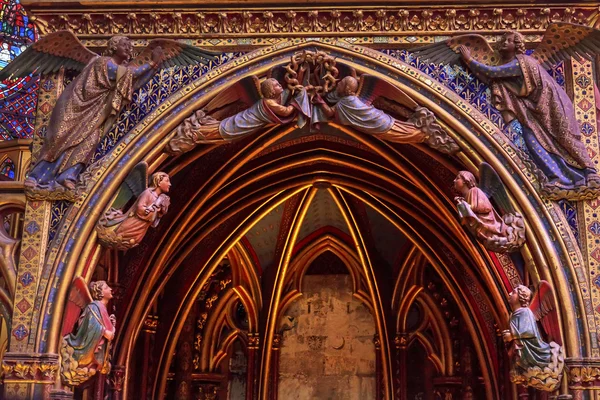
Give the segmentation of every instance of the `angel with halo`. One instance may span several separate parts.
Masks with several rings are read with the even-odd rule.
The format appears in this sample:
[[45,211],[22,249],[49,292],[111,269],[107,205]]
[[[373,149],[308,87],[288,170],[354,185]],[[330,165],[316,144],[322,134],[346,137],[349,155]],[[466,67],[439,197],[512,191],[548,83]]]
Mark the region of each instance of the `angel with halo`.
[[60,350],[61,356],[61,375],[64,382],[71,386],[77,386],[86,381],[99,371],[103,374],[108,374],[110,370],[110,342],[114,339],[116,322],[114,314],[108,314],[107,305],[113,297],[112,290],[105,281],[97,281],[90,284],[89,291],[85,282],[80,276],[73,281],[70,291],[62,329],[63,338]]
[[167,150],[170,154],[177,155],[189,151],[198,144],[216,143],[238,139],[257,132],[265,127],[285,124],[294,120],[298,113],[309,116],[310,110],[305,90],[300,85],[298,91],[293,97],[289,89],[284,90],[280,82],[275,77],[269,77],[261,82],[259,78],[253,75],[242,79],[218,94],[205,106],[186,119],[174,130],[174,134],[167,146]]
[[497,49],[493,49],[483,36],[471,34],[457,36],[451,39],[414,50],[415,56],[433,63],[458,64],[461,59],[478,78],[490,84],[492,103],[501,113],[507,125],[517,119],[521,126],[524,141],[530,157],[539,171],[536,171],[542,185],[542,193],[552,200],[564,199],[577,200],[596,198],[600,193],[600,179],[595,166],[581,138],[581,131],[572,102],[564,90],[546,71],[553,64],[569,60],[573,57],[592,59],[600,52],[600,31],[584,26],[567,23],[554,23],[549,25],[540,43],[531,56],[525,54],[524,36],[517,32],[506,32],[497,43]]
[[[103,245],[120,250],[126,250],[139,245],[149,228],[158,226],[159,221],[167,212],[170,205],[170,198],[166,193],[170,192],[171,183],[168,174],[161,172],[154,173],[150,180],[150,186],[148,186],[148,165],[144,162],[137,164],[121,185],[117,196],[108,212],[100,220],[97,226],[98,238]],[[124,208],[135,198],[135,202],[124,212]]]
[[[332,121],[345,126],[350,126],[361,132],[372,135],[384,140],[400,143],[426,143],[431,147],[445,153],[455,153],[459,148],[454,141],[438,124],[433,113],[424,107],[420,107],[407,95],[401,90],[381,79],[367,74],[357,77],[356,72],[351,70],[351,75],[347,75],[337,82],[335,92],[331,92],[326,96],[314,95],[312,101],[317,109],[312,112],[311,124],[315,124]],[[400,120],[373,105],[375,102],[379,107],[408,118],[407,122]],[[306,90],[312,91],[309,85]]]
[[[454,188],[458,195],[455,199],[462,224],[483,244],[486,249],[496,252],[503,253],[515,251],[522,247],[526,240],[525,233],[525,227],[522,215],[514,211],[502,182],[494,169],[488,163],[482,163],[480,167],[480,187],[477,187],[476,180],[473,174],[468,171],[459,171],[454,181]],[[502,216],[495,210],[489,199],[493,198],[501,208]]]
[[[511,364],[510,378],[513,383],[534,387],[539,390],[550,392],[557,390],[560,386],[564,363],[564,356],[553,289],[547,281],[540,281],[538,291],[533,299],[531,290],[523,285],[517,285],[509,295],[509,304],[512,310],[509,321],[510,328],[502,332],[504,342],[508,345]],[[541,322],[543,328],[549,339],[549,343],[544,341],[537,325],[537,321]]]
[[33,73],[47,74],[57,72],[62,68],[80,72],[78,76],[62,91],[52,112],[43,143],[35,164],[29,173],[24,185],[31,190],[39,189],[55,200],[61,197],[58,193],[76,190],[77,177],[88,165],[101,139],[112,127],[119,113],[132,99],[132,94],[155,74],[156,70],[164,66],[185,65],[208,62],[215,59],[212,53],[172,40],[160,39],[154,40],[132,61],[133,49],[131,40],[123,36],[114,36],[109,40],[106,56],[100,56],[89,50],[70,31],[59,31],[44,37],[32,45],[0,72],[0,81],[12,77],[20,77]]

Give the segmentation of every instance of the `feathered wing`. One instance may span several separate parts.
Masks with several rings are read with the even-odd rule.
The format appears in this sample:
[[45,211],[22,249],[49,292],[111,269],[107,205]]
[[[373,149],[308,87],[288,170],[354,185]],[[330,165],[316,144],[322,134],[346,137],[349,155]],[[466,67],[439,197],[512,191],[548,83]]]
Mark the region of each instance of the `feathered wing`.
[[500,208],[502,213],[507,213],[514,212],[504,185],[497,173],[488,163],[482,162],[479,169],[479,187],[489,198],[493,198],[496,203]]
[[260,81],[257,76],[253,75],[244,78],[236,82],[215,96],[204,108],[205,112],[217,119],[221,119],[229,114],[228,110],[230,105],[238,108],[243,107],[248,108],[254,104],[262,98],[260,87]]
[[137,198],[148,186],[148,166],[146,162],[142,161],[136,165],[128,175],[120,186],[117,196],[111,207],[117,209],[121,209],[128,203],[131,198],[135,197]]
[[562,341],[560,333],[560,328],[556,306],[556,302],[553,290],[550,284],[546,280],[541,280],[537,291],[530,304],[529,308],[533,313],[537,321],[541,323],[544,330],[548,337],[549,341],[553,341],[562,346]]
[[435,43],[414,49],[412,53],[417,57],[423,61],[436,64],[460,65],[461,61],[461,56],[458,48],[463,45],[470,49],[471,55],[475,60],[488,65],[497,65],[500,61],[500,57],[498,53],[487,41],[483,36],[475,34],[458,35],[442,42]]
[[150,42],[146,48],[129,63],[129,65],[138,66],[149,63],[152,59],[152,52],[156,47],[160,46],[164,53],[164,59],[159,65],[160,69],[175,66],[183,66],[197,64],[207,64],[211,61],[216,61],[216,57],[219,53],[203,49],[170,39],[155,39]]
[[65,313],[63,320],[62,331],[61,336],[64,336],[72,332],[75,325],[80,316],[83,309],[93,300],[85,280],[81,277],[76,277],[72,282],[67,301]]
[[0,72],[0,81],[10,78],[24,77],[32,73],[46,74],[58,71],[62,67],[70,70],[81,71],[97,54],[87,49],[77,38],[74,34],[68,31],[58,31],[43,37],[29,47],[3,69]]
[[532,56],[538,60],[545,68],[550,68],[552,64],[567,60],[573,57],[591,59],[600,52],[600,31],[589,27],[568,23],[550,23],[541,41]]
[[371,75],[363,74],[360,77],[357,95],[361,100],[367,104],[371,104],[379,97],[384,97],[400,104],[414,111],[418,105],[414,100],[401,90],[398,88],[381,79]]

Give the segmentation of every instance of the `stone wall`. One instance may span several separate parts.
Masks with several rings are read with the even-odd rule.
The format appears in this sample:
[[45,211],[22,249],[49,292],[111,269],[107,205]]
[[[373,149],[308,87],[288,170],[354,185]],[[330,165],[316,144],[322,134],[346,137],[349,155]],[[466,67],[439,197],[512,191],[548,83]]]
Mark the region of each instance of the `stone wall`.
[[[358,300],[352,297],[350,275],[305,275],[304,280],[303,296],[292,305],[286,313],[284,333],[280,356],[278,391],[278,398],[282,400],[327,400],[331,399],[366,400],[375,398],[375,349],[372,341],[375,330],[374,319],[369,310]],[[295,318],[291,325],[287,317]]]

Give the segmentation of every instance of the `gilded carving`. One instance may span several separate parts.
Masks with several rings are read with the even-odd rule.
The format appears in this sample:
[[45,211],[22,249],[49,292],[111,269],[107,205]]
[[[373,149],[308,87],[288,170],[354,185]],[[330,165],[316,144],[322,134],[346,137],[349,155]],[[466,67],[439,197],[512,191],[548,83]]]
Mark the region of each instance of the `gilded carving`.
[[525,54],[525,41],[522,34],[512,31],[504,34],[498,43],[497,49],[493,49],[483,36],[471,34],[456,36],[451,39],[415,50],[415,54],[422,59],[438,63],[456,64],[462,60],[479,79],[490,84],[493,104],[501,113],[506,123],[518,122],[521,126],[523,138],[529,156],[535,165],[541,186],[540,190],[543,195],[552,200],[566,199],[571,200],[593,199],[600,195],[600,176],[582,140],[582,132],[577,120],[573,103],[561,86],[545,71],[550,65],[576,57],[593,59],[600,48],[600,31],[580,25],[564,23],[550,23],[549,10],[544,9],[541,14],[544,20],[540,22],[540,26],[549,26],[541,42],[531,56]]
[[[114,314],[108,314],[107,307],[108,303],[113,296],[111,288],[103,281],[91,282],[89,291],[83,279],[79,278],[74,279],[69,297],[63,329],[63,333],[68,333],[63,337],[60,349],[61,357],[61,372],[62,380],[67,384],[73,386],[80,385],[96,374],[98,370],[103,374],[107,374],[111,371],[110,358],[110,347],[115,335],[116,320]],[[73,328],[77,322],[77,329]]]
[[405,9],[360,7],[352,9],[347,8],[310,10],[304,9],[267,11],[258,9],[241,11],[232,10],[218,11],[201,9],[195,10],[186,9],[173,12],[146,10],[142,9],[133,13],[124,11],[63,14],[60,10],[35,12],[36,24],[43,34],[51,33],[56,29],[69,29],[78,35],[109,35],[119,33],[123,34],[172,36],[184,34],[207,34],[214,36],[265,34],[286,34],[307,33],[314,34],[343,33],[350,34],[373,33],[378,35],[405,33],[420,35],[432,32],[528,30],[544,30],[553,22],[595,23],[598,19],[592,7],[545,8],[537,7],[497,9],[488,7],[462,8],[421,8]]
[[[564,353],[561,343],[560,333],[553,290],[546,281],[541,281],[535,298],[527,287],[519,284],[509,295],[509,301],[512,311],[509,322],[510,328],[502,332],[503,339],[508,345],[508,350],[511,363],[510,377],[512,382],[533,387],[539,390],[552,392],[560,387],[564,365]],[[536,322],[540,321],[551,341],[545,343]]]
[[[161,218],[167,213],[170,203],[170,198],[166,193],[170,192],[171,183],[168,175],[162,171],[153,174],[148,187],[147,163],[141,161],[130,173],[120,187],[117,197],[109,209],[97,224],[96,228],[98,235],[98,239],[104,246],[121,250],[127,250],[140,244],[149,228],[158,226]],[[123,209],[133,198],[137,199],[128,210]]]
[[[480,242],[489,250],[500,253],[513,252],[523,246],[526,240],[526,230],[523,217],[513,209],[503,184],[499,177],[490,165],[483,162],[480,167],[480,184],[478,188],[474,175],[467,171],[460,171],[454,181],[454,188],[458,195],[455,199],[457,204],[458,212],[461,222],[476,238]],[[502,214],[498,213],[488,198],[492,198],[500,205]]]
[[[100,56],[89,50],[69,31],[62,30],[42,38],[31,46],[0,72],[0,81],[12,77],[22,77],[37,71],[42,75],[57,72],[62,68],[81,72],[61,93],[52,112],[43,144],[25,180],[26,193],[30,198],[75,201],[85,188],[85,182],[78,179],[91,160],[102,137],[109,131],[121,110],[131,101],[133,92],[147,81],[160,66],[177,64],[206,63],[214,57],[210,54],[188,45],[165,39],[155,40],[134,59],[132,42],[124,36],[115,36],[110,39],[106,56]],[[73,28],[72,23],[64,21],[65,28]]]

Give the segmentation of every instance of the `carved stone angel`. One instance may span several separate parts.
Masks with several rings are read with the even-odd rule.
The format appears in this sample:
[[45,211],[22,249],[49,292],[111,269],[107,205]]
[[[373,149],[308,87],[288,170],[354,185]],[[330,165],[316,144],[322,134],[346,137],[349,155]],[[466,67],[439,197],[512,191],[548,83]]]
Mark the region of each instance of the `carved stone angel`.
[[[144,161],[135,166],[121,186],[117,196],[111,207],[100,220],[96,228],[99,240],[103,245],[120,250],[126,250],[136,246],[141,242],[150,226],[156,227],[162,217],[168,210],[170,203],[170,198],[165,194],[170,191],[171,183],[168,175],[163,172],[153,173],[148,187],[147,165]],[[136,200],[125,213],[123,208],[127,206],[134,197]]]
[[107,309],[108,303],[113,296],[111,288],[103,281],[91,282],[89,291],[82,277],[77,277],[73,282],[70,291],[63,326],[63,338],[60,349],[61,357],[61,373],[62,379],[67,385],[77,386],[86,381],[99,371],[107,375],[110,371],[110,342],[114,339],[116,320],[113,314],[109,315]]
[[[492,167],[486,163],[482,163],[480,167],[480,187],[477,187],[475,177],[469,171],[460,171],[454,181],[454,188],[459,195],[456,199],[459,215],[463,224],[482,243],[486,249],[496,252],[502,253],[515,251],[522,247],[526,240],[525,233],[525,227],[522,215],[514,211],[506,193],[503,183]],[[493,198],[501,208],[502,217],[494,208],[488,198]]]
[[506,32],[500,40],[495,51],[482,36],[471,34],[458,36],[451,39],[415,50],[417,56],[430,62],[456,64],[462,59],[476,76],[490,84],[493,105],[499,110],[507,124],[516,119],[522,127],[523,138],[530,157],[535,164],[542,187],[542,193],[552,200],[562,199],[579,200],[596,198],[600,193],[600,178],[581,138],[581,130],[577,120],[572,102],[564,90],[545,70],[553,64],[576,57],[592,59],[600,50],[600,31],[588,27],[566,23],[554,23],[549,25],[541,42],[531,56],[526,55],[523,35],[516,32]]
[[29,197],[73,200],[78,176],[87,166],[101,139],[113,125],[119,112],[131,101],[133,92],[142,85],[162,66],[185,65],[208,62],[215,58],[209,52],[171,40],[162,39],[154,40],[132,61],[133,48],[130,40],[122,36],[113,36],[108,43],[107,56],[99,56],[86,48],[70,31],[60,31],[44,37],[30,47],[0,72],[0,80],[13,76],[18,77],[33,73],[46,74],[56,72],[61,68],[79,71],[79,75],[62,91],[52,112],[42,147],[25,183]]
[[[323,98],[317,95],[313,98],[313,102],[321,111],[314,110],[311,124],[333,121],[342,125],[350,126],[359,131],[373,135],[384,140],[400,143],[425,143],[439,151],[446,153],[453,153],[458,150],[458,146],[437,123],[434,114],[424,107],[420,107],[407,95],[399,89],[376,77],[366,74],[357,77],[354,73],[343,78],[337,83],[336,90]],[[392,113],[408,117],[408,121],[403,121],[374,106],[374,103]]]
[[[541,281],[536,295],[532,298],[531,289],[519,284],[509,295],[509,303],[512,309],[509,322],[510,329],[503,331],[503,339],[509,347],[509,356],[511,360],[511,381],[515,383],[533,387],[539,390],[551,392],[559,388],[564,364],[564,358],[554,294],[549,282]],[[544,342],[536,321],[540,321],[550,341]]]
[[167,146],[167,152],[174,155],[181,154],[190,150],[200,143],[214,143],[237,139],[256,132],[268,126],[285,124],[294,120],[298,112],[306,114],[310,113],[305,91],[301,88],[292,99],[289,89],[284,90],[279,81],[272,77],[268,78],[261,82],[257,76],[250,76],[240,80],[221,93],[217,94],[204,108],[198,110],[175,129],[173,138],[169,142]]

